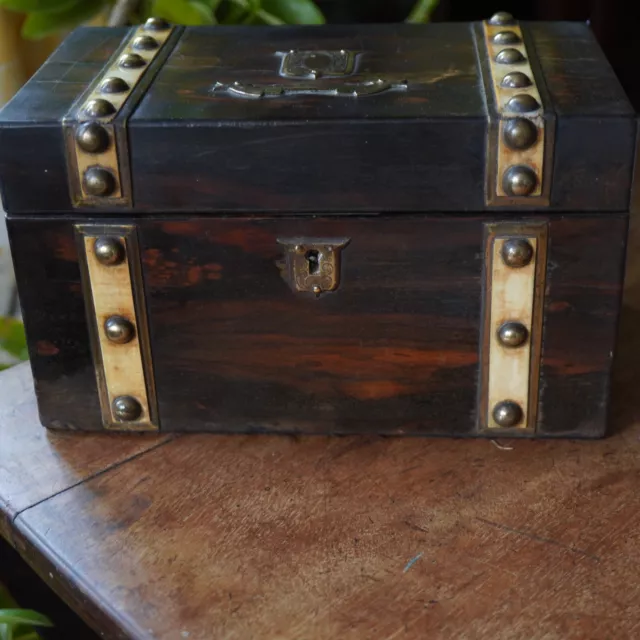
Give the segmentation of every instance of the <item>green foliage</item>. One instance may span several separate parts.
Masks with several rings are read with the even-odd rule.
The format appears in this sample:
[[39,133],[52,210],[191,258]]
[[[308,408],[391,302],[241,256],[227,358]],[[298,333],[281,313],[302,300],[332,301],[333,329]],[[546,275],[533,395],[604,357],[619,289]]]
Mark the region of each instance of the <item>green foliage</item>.
[[25,609],[0,609],[0,640],[35,640],[39,637],[32,627],[52,627],[53,623],[45,616],[34,611]]
[[216,22],[214,11],[208,3],[196,0],[154,0],[150,14],[162,18],[174,23],[188,25],[200,25],[215,24]]
[[407,16],[406,22],[413,23],[424,23],[429,21],[432,13],[438,5],[439,0],[417,0],[417,1],[408,17]]
[[[134,22],[143,21],[151,15],[164,18],[176,24],[193,25],[232,24],[264,24],[269,25],[298,24],[322,24],[326,20],[314,0],[141,0],[139,10],[129,18]],[[21,30],[24,38],[37,39],[80,25],[102,12],[112,9],[117,0],[0,0],[0,7],[28,14]],[[407,19],[408,22],[427,22],[439,0],[418,0]]]
[[[22,36],[28,39],[39,39],[56,33],[62,29],[71,28],[93,17],[104,5],[103,0],[75,0],[70,3],[66,0],[56,3],[51,0],[47,3],[43,0],[39,3],[34,0],[29,0],[29,4],[59,4],[55,9],[45,10],[36,10],[29,13],[22,27]],[[19,0],[10,0],[14,3]],[[5,0],[0,0],[1,5]]]
[[13,598],[4,586],[0,583],[0,640],[40,640],[40,636],[35,631],[33,627],[49,627],[53,626],[52,622],[45,616],[34,611],[17,608],[17,604]]
[[23,323],[14,318],[0,316],[0,349],[17,359],[23,361],[28,359],[28,353],[24,328]]

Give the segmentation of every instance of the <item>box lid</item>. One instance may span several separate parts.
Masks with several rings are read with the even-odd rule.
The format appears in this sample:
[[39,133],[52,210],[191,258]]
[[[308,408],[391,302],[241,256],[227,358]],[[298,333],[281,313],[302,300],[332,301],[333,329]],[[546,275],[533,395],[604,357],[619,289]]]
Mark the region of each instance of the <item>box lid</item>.
[[[518,23],[506,14],[481,23],[299,27],[224,27],[170,28],[159,21],[134,29],[78,29],[0,114],[0,177],[8,213],[65,211],[178,212],[223,212],[330,213],[532,211],[615,211],[628,210],[636,135],[636,116],[587,26],[579,23]],[[85,148],[102,136],[105,148]]]

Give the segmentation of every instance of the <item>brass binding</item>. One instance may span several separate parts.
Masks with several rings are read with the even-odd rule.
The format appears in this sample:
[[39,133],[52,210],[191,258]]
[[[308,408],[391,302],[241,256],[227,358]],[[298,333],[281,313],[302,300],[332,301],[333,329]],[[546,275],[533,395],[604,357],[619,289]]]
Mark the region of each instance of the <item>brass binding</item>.
[[131,206],[131,193],[126,136],[118,136],[114,121],[154,60],[158,57],[175,28],[159,18],[151,18],[143,25],[131,30],[119,48],[89,87],[63,119],[71,200],[74,206]]
[[485,265],[483,337],[482,345],[479,425],[481,432],[507,435],[534,434],[537,421],[538,387],[542,337],[542,326],[547,254],[547,222],[499,222],[485,224]]
[[143,431],[158,429],[158,423],[154,381],[138,244],[135,227],[131,225],[106,225],[76,224],[75,228],[93,357],[104,425],[106,429]]
[[533,46],[526,43],[526,34],[510,13],[499,12],[482,24],[481,48],[486,54],[481,56],[489,115],[486,181],[486,204],[494,206],[535,205],[548,207],[552,167],[554,120],[553,114],[545,112],[543,97],[544,89],[540,73],[536,74]]

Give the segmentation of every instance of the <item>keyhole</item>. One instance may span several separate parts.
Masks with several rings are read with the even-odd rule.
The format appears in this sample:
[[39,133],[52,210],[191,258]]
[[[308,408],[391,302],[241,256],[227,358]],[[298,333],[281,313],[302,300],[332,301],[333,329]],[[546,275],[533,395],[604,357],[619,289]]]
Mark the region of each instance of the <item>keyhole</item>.
[[319,252],[316,250],[308,250],[305,255],[308,265],[308,271],[311,276],[318,273],[320,265],[319,264]]

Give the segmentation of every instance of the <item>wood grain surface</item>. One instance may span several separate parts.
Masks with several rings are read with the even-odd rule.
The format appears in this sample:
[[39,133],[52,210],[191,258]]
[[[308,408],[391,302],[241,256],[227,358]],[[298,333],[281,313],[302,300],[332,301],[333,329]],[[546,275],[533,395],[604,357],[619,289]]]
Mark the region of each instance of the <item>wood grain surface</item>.
[[156,446],[168,440],[169,436],[162,436],[143,438],[136,436],[114,436],[102,434],[95,438],[87,438],[83,434],[53,433],[37,427],[39,420],[37,408],[33,401],[33,383],[29,365],[25,363],[0,374],[0,533],[9,539],[12,519],[24,509],[85,480],[124,460]]
[[[457,23],[418,25],[331,25],[324,27],[284,27],[275,33],[268,27],[188,27],[174,33],[161,55],[177,45],[164,65],[157,59],[116,118],[118,147],[129,146],[134,202],[120,212],[258,212],[288,213],[463,212],[488,210],[484,190],[487,113],[471,23]],[[538,207],[538,211],[625,211],[628,207],[636,132],[635,114],[587,24],[525,23],[525,35],[539,58],[539,83],[549,89],[544,109],[557,115],[550,207]],[[126,33],[126,29],[76,30],[0,115],[0,172],[7,211],[13,215],[71,211],[60,119],[106,63]],[[279,75],[281,56],[290,49],[317,50],[324,48],[357,50],[359,60],[349,81],[369,81],[381,78],[397,83],[408,82],[407,89],[358,98],[296,95],[250,101],[213,90],[216,83],[239,82],[295,85],[299,81]],[[146,82],[162,66],[150,87]],[[90,215],[96,209],[86,206],[83,213]],[[317,84],[335,82],[324,77]]]
[[[368,217],[268,218],[245,217],[139,220],[138,230],[161,431],[209,431],[476,435],[485,223],[504,219],[472,216]],[[549,239],[538,418],[538,435],[597,437],[605,431],[609,381],[622,284],[622,272],[628,215],[608,213],[534,219],[548,221]],[[9,221],[16,271],[43,423],[55,429],[103,429],[72,220],[15,217]],[[284,277],[283,248],[278,239],[344,237],[352,239],[342,253],[342,281],[337,291],[316,298],[310,293],[294,293]]]
[[[24,502],[12,531],[20,551],[54,589],[61,593],[104,637],[174,640],[272,638],[281,640],[351,638],[467,638],[497,640],[635,639],[640,625],[639,547],[640,513],[640,397],[636,391],[640,373],[640,252],[640,234],[635,230],[630,245],[631,259],[614,371],[612,436],[600,441],[416,440],[377,437],[183,436],[62,491],[49,490]],[[12,429],[22,445],[14,447],[14,465],[26,464],[30,450],[24,443],[43,431],[36,421],[33,391],[26,385],[15,385],[9,397],[2,396],[2,436]],[[123,439],[70,433],[62,442],[77,443],[72,448],[43,448],[41,467],[75,467],[90,448],[114,448]],[[21,375],[20,369],[2,374],[2,389]],[[0,475],[0,497],[13,486]],[[31,416],[13,411],[13,405],[31,407]]]

